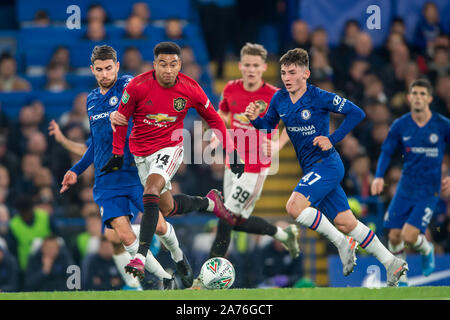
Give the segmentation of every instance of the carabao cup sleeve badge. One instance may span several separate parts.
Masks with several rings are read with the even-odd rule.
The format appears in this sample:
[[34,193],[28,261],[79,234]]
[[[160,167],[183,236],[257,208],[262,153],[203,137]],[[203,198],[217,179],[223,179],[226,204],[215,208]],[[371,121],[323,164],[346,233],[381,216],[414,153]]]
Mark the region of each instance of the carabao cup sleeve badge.
[[122,103],[126,104],[128,101],[130,96],[129,95],[126,90],[125,90],[122,97]]

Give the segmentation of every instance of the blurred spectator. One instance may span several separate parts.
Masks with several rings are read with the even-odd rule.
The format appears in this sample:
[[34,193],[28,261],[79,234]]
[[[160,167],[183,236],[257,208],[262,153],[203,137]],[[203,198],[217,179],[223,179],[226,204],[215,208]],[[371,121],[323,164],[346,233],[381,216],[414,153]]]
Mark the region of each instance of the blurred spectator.
[[137,74],[141,74],[147,72],[151,70],[153,70],[153,63],[147,61],[143,61],[143,62],[140,66],[138,70]]
[[54,184],[53,181],[53,177],[52,173],[49,168],[45,167],[43,167],[34,175],[33,180],[33,184],[37,191],[38,190],[42,188],[52,188]]
[[41,100],[36,99],[32,99],[29,104],[29,106],[32,110],[34,114],[34,122],[36,125],[39,131],[44,132],[47,128],[48,122],[46,118],[46,114],[44,105]]
[[[404,67],[403,76],[403,82],[398,82],[399,86],[400,90],[391,98],[390,103],[391,108],[394,114],[398,116],[410,111],[409,103],[407,99],[407,95],[409,90],[410,84],[421,76],[417,63],[413,61],[409,61]],[[404,87],[400,87],[401,83]]]
[[122,66],[121,64],[122,70],[120,70],[124,73],[130,74],[134,76],[139,74],[139,70],[141,65],[142,65],[143,61],[141,53],[138,48],[134,47],[127,47],[124,52],[122,62]]
[[30,256],[29,263],[25,277],[25,290],[30,291],[64,291],[68,290],[67,283],[67,268],[74,263],[72,259],[58,237],[50,235],[44,239],[40,248],[37,252]]
[[377,123],[372,127],[371,136],[371,140],[370,140],[368,145],[367,146],[368,155],[370,156],[372,162],[375,163],[378,156],[381,152],[381,146],[383,142],[386,138],[389,131],[389,124],[387,123]]
[[27,268],[33,240],[39,238],[44,238],[55,232],[56,228],[52,224],[49,216],[47,212],[34,208],[31,197],[27,194],[19,196],[16,202],[15,207],[18,211],[10,221],[10,234],[9,251],[17,257],[21,271],[25,271]]
[[364,89],[364,94],[363,101],[366,101],[370,99],[383,103],[387,103],[387,96],[385,93],[383,82],[381,80],[376,74],[372,73],[371,74],[367,74],[363,79]]
[[395,162],[389,168],[386,176],[385,183],[387,185],[387,189],[384,196],[382,196],[382,199],[384,199],[386,204],[387,204],[391,201],[395,194],[398,183],[401,177],[402,170],[402,166],[399,162]]
[[53,216],[56,210],[55,205],[55,199],[54,192],[51,187],[45,186],[41,187],[40,187],[37,193],[34,198],[35,208],[42,210],[46,212],[51,216]]
[[328,40],[328,35],[325,29],[321,27],[316,27],[311,34],[311,44],[309,52],[311,56],[315,56],[314,55],[316,51],[320,51],[328,57],[330,53],[329,45]]
[[142,22],[146,25],[150,23],[151,13],[150,8],[149,8],[147,3],[145,2],[136,2],[135,4],[134,2],[132,9],[131,16],[137,16],[141,18]]
[[87,40],[95,41],[99,41],[106,40],[107,36],[105,28],[104,23],[99,20],[93,20],[88,23],[86,32],[83,38]]
[[434,53],[433,60],[429,63],[428,68],[428,77],[432,84],[436,85],[437,78],[450,74],[450,65],[449,48],[444,46],[439,46],[434,49]]
[[132,15],[127,19],[125,33],[125,38],[128,39],[147,39],[147,37],[144,32],[145,26],[143,21],[141,17],[134,15]]
[[348,172],[348,171],[353,160],[363,151],[363,147],[360,144],[359,140],[352,135],[350,135],[352,134],[346,135],[344,139],[339,143],[338,147],[340,151],[346,172]]
[[36,27],[49,27],[51,23],[51,21],[49,17],[47,12],[44,10],[37,10],[34,16],[33,22],[33,26]]
[[196,63],[189,63],[182,66],[182,72],[186,75],[198,82],[203,89],[205,86],[206,85],[201,81],[202,70],[201,66]]
[[34,178],[37,174],[42,168],[42,164],[39,155],[28,154],[24,154],[21,160],[22,165],[21,168],[21,175],[15,182],[10,189],[10,197],[13,202],[23,194],[33,194],[36,190],[34,183]]
[[399,17],[397,17],[392,20],[390,30],[390,34],[393,33],[397,33],[401,35],[404,38],[406,34],[406,26],[403,18]]
[[[269,243],[263,247],[261,249],[258,255],[259,258],[256,264],[261,267],[261,275],[259,287],[292,287],[296,281],[300,279],[303,273],[302,256],[292,259],[288,251],[283,246],[281,242],[272,238]],[[274,224],[282,228],[286,228],[289,224],[284,221],[279,221]]]
[[58,46],[54,51],[52,56],[50,60],[50,63],[55,63],[63,65],[67,73],[68,72],[72,71],[72,69],[70,61],[70,52],[68,48],[64,46]]
[[21,157],[26,150],[27,146],[27,140],[31,134],[39,130],[39,114],[35,113],[35,110],[29,105],[20,108],[18,125],[14,127],[13,132],[9,135],[8,144],[8,149]]
[[46,157],[48,157],[47,148],[48,147],[46,138],[43,133],[39,131],[35,131],[29,135],[27,145],[27,152],[33,154],[38,155],[41,160],[42,165],[43,164],[47,164],[48,162]]
[[365,154],[360,154],[355,158],[353,160],[349,172],[348,177],[346,180],[346,185],[349,195],[364,197],[370,197],[370,185],[373,179],[373,176],[371,172],[371,161],[369,157]]
[[183,162],[180,166],[174,178],[174,181],[178,182],[181,192],[181,193],[185,193],[190,192],[195,189],[198,184],[197,178],[191,167],[187,165]]
[[58,63],[50,62],[46,69],[46,83],[44,89],[55,93],[64,91],[70,89],[70,85],[66,80],[66,76],[67,72],[65,66]]
[[88,92],[82,92],[77,95],[73,101],[72,105],[72,109],[63,113],[58,121],[61,127],[65,127],[70,124],[76,123],[83,124],[82,128],[84,128],[88,133],[90,129],[89,124],[89,120],[87,116],[87,112],[86,107]]
[[439,34],[443,33],[443,28],[440,22],[440,18],[439,11],[435,3],[431,2],[424,3],[422,10],[422,15],[416,27],[414,38],[414,44],[418,50],[422,53],[426,53],[432,46],[433,42]]
[[83,214],[85,221],[85,231],[77,235],[76,240],[76,252],[75,250],[76,261],[80,262],[87,256],[98,252],[102,235],[102,220],[97,210],[96,212],[86,213]]
[[360,28],[359,23],[355,20],[348,20],[345,24],[341,39],[337,47],[332,49],[332,53],[330,56],[330,61],[335,71],[337,76],[336,80],[336,84],[338,88],[343,88],[343,80],[345,80],[347,72],[350,67],[350,60],[353,54],[357,36],[360,32]]
[[[196,3],[200,19],[200,23],[204,36],[210,60],[217,64],[215,76],[220,79],[224,77],[223,70],[227,51],[231,46],[235,51],[240,45],[236,31],[243,32],[247,30],[239,26],[243,22],[242,17],[238,17],[237,0],[222,1],[216,0],[198,0]],[[244,43],[251,40],[248,36],[240,35],[245,39]],[[246,23],[250,25],[252,23],[246,20]]]
[[302,48],[308,51],[310,50],[310,43],[309,26],[304,20],[298,19],[294,21],[293,22],[291,26],[291,34],[292,40],[289,44],[285,51],[296,48]]
[[433,110],[440,112],[444,115],[448,117],[450,116],[450,74],[442,76],[437,79],[436,86],[436,93],[432,103]]
[[119,272],[116,267],[113,258],[113,245],[104,237],[102,237],[100,243],[99,249],[97,253],[87,257],[83,264],[84,269],[82,273],[86,274],[84,289],[91,290],[117,290],[122,288],[124,284]]
[[6,242],[4,243],[7,244],[6,239],[7,241],[7,236],[9,232],[10,213],[8,208],[5,204],[0,204],[0,239],[4,239],[2,240]]
[[384,64],[386,64],[390,62],[390,58],[393,50],[394,50],[397,45],[404,45],[408,46],[404,37],[401,33],[393,31],[391,32],[390,32],[382,48],[380,48],[380,54],[384,60]]
[[9,199],[8,200],[10,185],[11,185],[9,173],[7,169],[7,168],[2,165],[0,165],[0,189],[2,192],[2,198],[0,198],[0,204],[7,203]]
[[362,59],[354,59],[350,67],[348,79],[344,82],[344,91],[348,99],[359,105],[361,104],[363,98],[364,86],[363,82],[364,76],[369,70],[370,64],[366,61]]
[[89,23],[93,21],[98,21],[102,23],[103,24],[108,23],[109,20],[106,12],[104,8],[99,4],[93,4],[88,8],[87,15],[87,22]]
[[366,60],[370,64],[370,68],[377,71],[382,67],[383,63],[381,59],[375,51],[374,48],[371,36],[366,32],[359,32],[355,39],[354,54],[354,58]]
[[170,19],[166,19],[165,26],[165,33],[166,41],[175,41],[183,39],[183,27],[180,19],[176,18],[168,18]]
[[14,256],[10,254],[6,248],[0,243],[0,292],[14,292],[19,291],[19,275],[17,262]]
[[195,55],[193,50],[192,47],[188,46],[182,46],[181,49],[181,55],[180,53],[182,65],[184,64],[191,63],[195,63],[196,61]]
[[0,57],[0,92],[23,91],[30,91],[31,87],[30,83],[21,77],[17,76],[17,67],[15,58],[11,54],[7,53],[3,53]]
[[387,91],[388,96],[390,97],[401,91],[404,91],[405,87],[404,82],[407,65],[410,61],[410,52],[408,48],[405,44],[399,44],[392,48],[390,59],[390,63],[383,68],[382,73],[382,79],[385,84]]
[[317,83],[328,80],[333,80],[334,75],[334,71],[329,62],[327,54],[321,50],[315,50],[313,55],[311,57],[311,66],[310,64],[311,75],[309,81],[313,84],[317,85]]
[[7,140],[5,135],[0,134],[0,165],[4,166],[8,173],[11,183],[14,183],[18,177],[20,173],[20,160],[17,155],[9,151],[8,148]]

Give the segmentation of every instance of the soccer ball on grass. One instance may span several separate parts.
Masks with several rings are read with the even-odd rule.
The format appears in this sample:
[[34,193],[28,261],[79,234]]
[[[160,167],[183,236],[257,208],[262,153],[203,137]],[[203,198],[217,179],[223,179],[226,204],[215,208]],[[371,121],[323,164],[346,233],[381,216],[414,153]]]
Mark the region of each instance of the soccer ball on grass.
[[210,289],[227,289],[231,287],[235,280],[235,271],[233,266],[230,261],[224,258],[220,257],[215,257],[206,261],[203,265],[200,272],[199,278],[205,288]]

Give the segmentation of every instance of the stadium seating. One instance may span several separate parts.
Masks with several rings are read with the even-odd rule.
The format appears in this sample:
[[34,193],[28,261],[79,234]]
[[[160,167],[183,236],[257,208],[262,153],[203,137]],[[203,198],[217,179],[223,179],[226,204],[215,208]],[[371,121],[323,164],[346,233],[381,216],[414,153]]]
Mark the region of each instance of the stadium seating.
[[[81,21],[81,29],[68,29],[64,23],[73,12],[67,12],[68,7],[74,3],[68,0],[55,1],[51,0],[17,0],[16,5],[16,15],[20,26],[16,39],[17,47],[15,56],[17,61],[19,75],[29,81],[33,89],[31,93],[0,93],[0,100],[5,111],[9,116],[17,117],[21,106],[34,97],[42,98],[48,114],[56,114],[64,112],[71,107],[73,97],[77,92],[90,90],[96,85],[95,80],[90,74],[85,72],[90,63],[89,54],[95,45],[107,44],[113,46],[117,51],[120,62],[127,47],[137,47],[145,61],[153,61],[153,49],[156,44],[162,41],[167,41],[163,24],[164,20],[173,17],[182,19],[184,27],[183,31],[184,39],[175,41],[181,46],[191,46],[198,62],[204,70],[201,80],[208,87],[204,89],[208,94],[213,95],[211,75],[208,71],[209,58],[200,28],[192,22],[191,5],[191,0],[172,0],[168,11],[166,1],[150,0],[142,0],[150,7],[152,23],[146,26],[144,33],[147,38],[140,40],[125,39],[125,29],[123,25],[117,22],[126,20],[130,16],[133,2],[124,1],[88,0],[80,0],[75,3],[80,7]],[[70,56],[71,72],[67,74],[66,79],[73,90],[57,94],[44,91],[46,81],[45,70],[55,50],[62,46],[68,48]],[[85,39],[86,29],[85,21],[88,9],[92,3],[100,4],[104,7],[108,17],[108,22],[105,26],[106,34],[105,40],[96,42]],[[30,24],[38,10],[44,10],[48,14],[52,24],[47,27],[37,27]],[[217,101],[216,97],[212,97],[212,101]],[[78,71],[85,69],[80,75]]]
[[[71,0],[62,0],[58,1],[50,0],[42,0],[38,1],[32,0],[18,0],[16,6],[19,22],[32,21],[37,10],[41,9],[46,11],[52,21],[64,21],[71,15],[67,13],[67,8],[75,3]],[[161,20],[173,17],[188,20],[191,16],[191,11],[190,0],[171,0],[170,5],[170,10],[167,10],[168,5],[166,1],[154,0],[143,0],[140,2],[146,2],[151,10],[151,20]],[[88,8],[92,3],[96,3],[102,5],[107,13],[110,20],[124,20],[130,15],[132,7],[132,2],[128,1],[119,1],[99,0],[95,1],[89,0],[78,0],[76,3],[80,8],[82,20],[85,18]]]

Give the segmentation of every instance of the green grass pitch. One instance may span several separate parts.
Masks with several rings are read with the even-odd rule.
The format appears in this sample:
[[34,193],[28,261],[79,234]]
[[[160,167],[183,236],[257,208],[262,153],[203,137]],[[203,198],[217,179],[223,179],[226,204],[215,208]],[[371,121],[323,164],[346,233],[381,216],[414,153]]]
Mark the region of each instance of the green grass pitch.
[[444,286],[442,287],[411,287],[371,289],[365,288],[305,288],[297,289],[293,288],[279,289],[239,289],[217,290],[179,290],[159,291],[155,290],[147,291],[82,291],[60,292],[37,292],[15,293],[0,293],[0,300],[404,300],[450,300],[450,287]]

